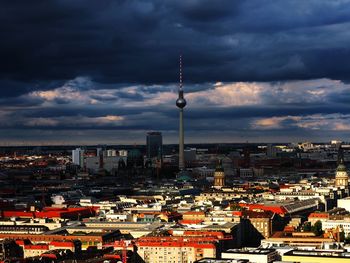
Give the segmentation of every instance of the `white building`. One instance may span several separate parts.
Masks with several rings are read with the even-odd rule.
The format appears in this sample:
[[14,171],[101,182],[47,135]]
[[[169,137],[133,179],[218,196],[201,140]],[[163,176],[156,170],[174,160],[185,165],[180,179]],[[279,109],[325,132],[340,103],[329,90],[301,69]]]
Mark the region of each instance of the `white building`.
[[322,230],[332,229],[336,229],[337,227],[340,231],[344,231],[345,237],[349,235],[350,233],[350,218],[345,218],[342,220],[327,220],[322,222]]
[[250,261],[248,262],[257,263],[269,263],[274,261],[278,259],[279,255],[277,251],[273,249],[269,249],[249,248],[244,248],[242,249],[230,249],[225,252],[222,253],[222,259],[245,259]]
[[112,149],[108,150],[107,151],[107,156],[109,157],[113,157],[117,156],[117,151]]
[[80,148],[76,148],[75,150],[72,150],[72,161],[73,163],[82,167],[84,162],[84,150]]
[[122,157],[124,160],[124,162],[126,162],[126,158],[125,157],[113,156],[103,156],[103,163],[101,164],[100,162],[101,160],[99,156],[94,156],[90,157],[86,157],[85,159],[86,163],[86,168],[95,172],[97,172],[102,164],[102,168],[109,172],[111,172],[114,170],[118,170],[119,161]]
[[119,150],[119,156],[123,157],[127,157],[128,155],[128,151],[126,150]]
[[347,198],[339,199],[337,200],[337,204],[338,208],[343,208],[348,211],[350,212],[350,197],[345,197]]

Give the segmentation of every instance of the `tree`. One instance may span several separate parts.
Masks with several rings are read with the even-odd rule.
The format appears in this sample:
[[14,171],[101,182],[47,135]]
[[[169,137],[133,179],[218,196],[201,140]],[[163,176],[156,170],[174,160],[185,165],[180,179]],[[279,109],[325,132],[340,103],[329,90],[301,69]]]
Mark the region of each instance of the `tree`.
[[303,226],[303,231],[306,232],[310,232],[311,230],[311,222],[305,222]]
[[345,240],[345,243],[349,244],[350,242],[350,232],[345,238],[344,242]]
[[314,234],[317,236],[321,236],[319,235],[323,234],[322,227],[322,223],[319,219],[318,221],[316,221],[314,225],[311,227],[311,231],[315,233]]

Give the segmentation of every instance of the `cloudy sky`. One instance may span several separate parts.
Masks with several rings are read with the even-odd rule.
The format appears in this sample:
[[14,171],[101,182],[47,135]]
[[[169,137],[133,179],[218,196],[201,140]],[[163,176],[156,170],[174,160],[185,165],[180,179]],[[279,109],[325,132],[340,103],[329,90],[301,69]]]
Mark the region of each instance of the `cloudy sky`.
[[177,142],[178,113],[175,103],[178,84],[178,55],[183,54],[185,91],[188,104],[185,110],[185,142],[283,142],[309,140],[324,141],[339,139],[350,141],[350,0],[296,0],[292,1],[256,0],[239,1],[225,0],[58,0],[2,0],[0,4],[0,122],[0,145],[27,144],[84,144],[107,143],[122,144],[145,143],[145,132],[155,130],[163,132],[165,144]]

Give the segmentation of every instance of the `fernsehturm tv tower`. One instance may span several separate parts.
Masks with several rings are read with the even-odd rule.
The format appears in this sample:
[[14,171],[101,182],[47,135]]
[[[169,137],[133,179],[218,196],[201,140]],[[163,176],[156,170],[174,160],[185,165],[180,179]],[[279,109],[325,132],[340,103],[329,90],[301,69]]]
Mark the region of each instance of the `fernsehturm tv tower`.
[[182,79],[182,57],[180,54],[180,60],[179,64],[180,68],[179,75],[179,87],[178,98],[176,101],[176,105],[179,109],[179,168],[180,170],[184,170],[185,166],[184,153],[184,135],[183,114],[183,109],[186,105],[186,101],[184,98],[183,86]]

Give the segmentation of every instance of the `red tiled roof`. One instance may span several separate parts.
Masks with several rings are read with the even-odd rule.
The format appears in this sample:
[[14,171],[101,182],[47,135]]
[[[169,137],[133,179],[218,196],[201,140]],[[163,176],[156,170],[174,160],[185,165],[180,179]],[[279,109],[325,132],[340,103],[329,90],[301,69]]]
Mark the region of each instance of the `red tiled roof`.
[[287,212],[287,210],[282,206],[277,205],[275,206],[269,206],[262,204],[248,204],[240,203],[238,204],[242,207],[246,207],[250,210],[259,209],[259,210],[270,211],[274,213],[281,214],[286,214]]
[[120,260],[121,258],[121,256],[116,254],[106,254],[102,257],[105,259],[116,259]]
[[188,211],[184,213],[182,214],[184,215],[205,215],[204,212],[196,211]]
[[329,218],[329,214],[327,213],[310,213],[309,218]]
[[40,255],[42,256],[41,257],[49,258],[53,259],[57,259],[57,255],[50,253],[44,253]]
[[232,215],[237,216],[242,216],[243,212],[241,211],[232,211]]
[[247,210],[245,210],[241,213],[245,216],[251,218],[271,218],[273,216],[273,212],[268,210],[259,212],[257,211]]
[[140,247],[186,247],[203,248],[201,249],[206,248],[216,249],[216,247],[214,244],[210,243],[199,243],[181,242],[137,242],[137,246]]
[[294,232],[295,230],[296,229],[292,226],[285,226],[284,229],[285,232]]
[[24,218],[22,217],[29,218],[64,218],[75,217],[79,215],[81,216],[85,216],[94,215],[96,207],[66,208],[62,208],[46,207],[41,211],[32,212],[24,211],[19,211],[13,210],[15,211],[7,210],[3,211],[3,217],[19,217]]
[[49,246],[44,244],[40,245],[26,245],[25,244],[24,249],[33,250],[49,250]]
[[24,240],[17,240],[15,241],[16,243],[17,244],[21,246],[25,245],[25,244]]
[[199,242],[200,243],[209,243],[216,242],[218,239],[216,237],[212,236],[163,236],[159,237],[142,237],[137,240],[139,242],[149,242],[153,243],[172,242],[177,242],[182,243],[186,242],[195,243]]
[[65,241],[51,241],[49,245],[51,246],[60,247],[73,247],[75,246],[73,242]]

